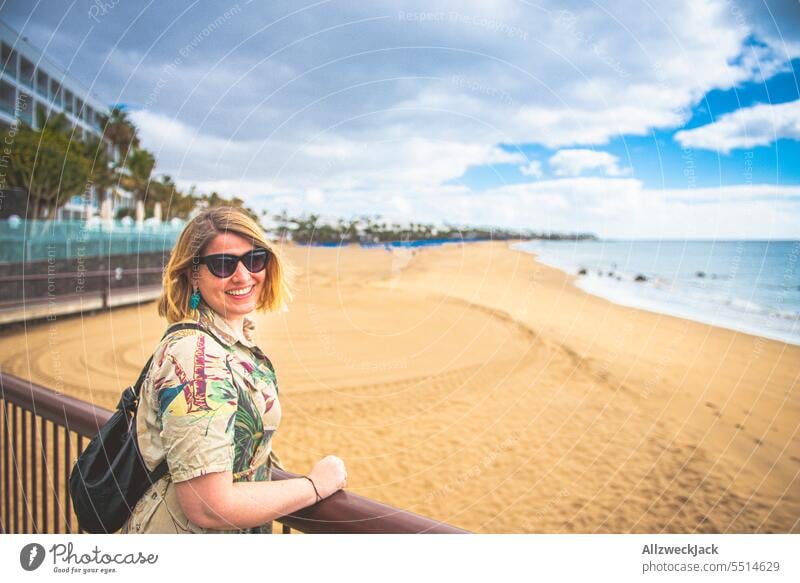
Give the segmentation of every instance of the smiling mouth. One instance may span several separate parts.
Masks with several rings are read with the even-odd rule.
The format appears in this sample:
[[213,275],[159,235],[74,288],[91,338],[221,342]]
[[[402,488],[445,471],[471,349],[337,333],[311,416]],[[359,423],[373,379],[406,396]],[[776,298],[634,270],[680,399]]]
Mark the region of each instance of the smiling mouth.
[[238,297],[245,296],[249,294],[253,290],[254,286],[250,286],[233,290],[229,290],[224,293],[227,295]]

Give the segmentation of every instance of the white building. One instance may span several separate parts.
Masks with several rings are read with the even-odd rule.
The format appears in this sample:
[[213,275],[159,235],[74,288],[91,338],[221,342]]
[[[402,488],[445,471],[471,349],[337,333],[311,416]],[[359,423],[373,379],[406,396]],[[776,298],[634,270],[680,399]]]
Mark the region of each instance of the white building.
[[[81,84],[43,54],[4,22],[0,21],[0,111],[0,132],[4,135],[17,120],[37,129],[41,128],[43,121],[38,112],[43,109],[47,115],[63,112],[74,130],[73,136],[78,139],[88,139],[91,135],[102,139],[103,131],[100,114],[108,117],[109,109]],[[101,204],[106,193],[98,192],[92,187],[86,197],[79,195],[74,197],[59,210],[59,219],[74,219],[86,217],[87,211],[94,215],[99,213]],[[133,197],[129,192],[117,189],[120,198],[117,202],[114,210],[134,206]],[[115,161],[120,154],[106,141],[109,156]]]

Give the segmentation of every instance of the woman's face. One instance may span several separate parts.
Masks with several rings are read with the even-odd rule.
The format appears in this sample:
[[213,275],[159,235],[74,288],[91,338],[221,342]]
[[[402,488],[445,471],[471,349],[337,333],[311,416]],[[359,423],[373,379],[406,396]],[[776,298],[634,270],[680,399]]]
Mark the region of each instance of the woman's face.
[[[206,265],[200,265],[197,274],[197,284],[203,300],[216,312],[228,320],[235,321],[254,311],[265,284],[267,269],[257,273],[250,273],[241,261],[237,263],[235,272],[230,277],[220,278],[211,273]],[[254,246],[251,242],[236,234],[224,233],[214,236],[203,252],[203,256],[218,254],[226,254],[240,256],[252,250]]]

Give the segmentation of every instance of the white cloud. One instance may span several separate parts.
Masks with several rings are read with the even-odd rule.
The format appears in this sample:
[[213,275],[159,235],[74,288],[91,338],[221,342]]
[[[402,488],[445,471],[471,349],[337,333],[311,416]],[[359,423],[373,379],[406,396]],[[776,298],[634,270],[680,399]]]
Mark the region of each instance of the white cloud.
[[716,122],[690,130],[680,131],[675,134],[675,139],[684,147],[714,150],[727,154],[733,149],[746,148],[768,145],[781,138],[800,139],[800,100],[776,105],[762,104],[747,108],[743,108],[722,116]]
[[[598,145],[607,143],[611,138],[628,135],[645,135],[653,129],[669,128],[682,125],[688,118],[688,111],[684,112],[680,108],[654,107],[643,104],[621,105],[598,104],[579,109],[532,106],[521,107],[513,116],[515,124],[514,135],[519,137],[519,141],[540,143],[550,148],[556,148],[573,145]],[[598,111],[602,111],[602,115],[598,115]],[[682,105],[688,106],[688,101]]]
[[586,170],[600,169],[608,176],[614,177],[629,174],[629,169],[620,169],[617,157],[607,152],[584,149],[559,150],[548,161],[549,165],[553,168],[557,176],[578,176]]
[[537,160],[532,160],[526,165],[520,167],[520,173],[526,176],[531,176],[537,179],[542,178],[543,174],[542,164]]
[[[794,47],[747,44],[754,31],[735,4],[713,0],[688,0],[667,6],[649,5],[646,12],[634,11],[622,0],[565,9],[561,2],[539,2],[536,7],[514,2],[493,3],[407,2],[402,12],[443,16],[422,21],[399,17],[396,2],[376,0],[367,7],[360,5],[303,11],[303,18],[287,21],[243,50],[230,50],[276,16],[268,6],[249,5],[237,17],[237,27],[222,27],[202,44],[204,59],[194,57],[168,73],[166,86],[158,91],[155,106],[163,112],[177,112],[182,120],[203,121],[218,136],[232,131],[247,138],[268,136],[279,127],[286,141],[298,143],[333,124],[344,123],[336,132],[353,137],[368,132],[373,140],[393,126],[403,126],[410,135],[489,145],[499,143],[538,143],[553,148],[604,144],[616,136],[645,135],[653,129],[678,127],[688,119],[689,111],[709,90],[730,88],[776,70],[794,54]],[[165,66],[175,61],[176,49],[146,55],[136,43],[131,47],[119,47],[109,62],[117,87],[131,80],[125,101],[142,104],[151,100]],[[474,24],[479,20],[530,32],[529,38]],[[207,12],[180,26],[185,36],[208,22]],[[177,47],[186,45],[186,38],[168,40]],[[350,24],[377,15],[381,16],[359,25]]]
[[[797,225],[800,221],[800,208],[796,201],[800,196],[800,186],[779,186],[766,184],[742,185],[696,189],[648,189],[636,178],[577,177],[510,185],[484,191],[485,199],[463,192],[451,192],[439,199],[440,209],[461,208],[461,218],[469,224],[502,225],[531,229],[576,232],[591,232],[605,238],[726,238],[797,238]],[[438,218],[448,218],[444,211]],[[514,209],[510,216],[506,209]]]
[[[253,206],[351,216],[367,212],[410,215],[421,221],[452,220],[540,227],[544,219],[566,230],[583,229],[613,235],[656,226],[656,217],[683,218],[681,197],[698,201],[698,191],[658,193],[625,176],[628,171],[611,154],[586,149],[619,137],[649,135],[653,130],[678,128],[689,119],[691,111],[711,89],[728,89],[772,74],[800,53],[797,43],[780,44],[780,34],[763,39],[735,3],[713,0],[684,0],[677,5],[652,3],[635,12],[622,0],[564,8],[560,2],[487,4],[409,1],[402,10],[445,14],[444,21],[399,19],[396,2],[377,0],[367,5],[357,3],[312,8],[265,31],[264,24],[280,17],[269,4],[249,3],[235,26],[219,28],[188,61],[164,74],[164,67],[208,20],[207,10],[192,23],[190,14],[156,45],[99,28],[130,53],[111,60],[107,96],[125,86],[124,102],[153,106],[133,114],[146,147],[156,152],[159,172],[170,173],[179,184],[245,197]],[[525,175],[541,179],[548,151],[532,162],[498,144],[537,144],[556,150],[550,165],[563,180],[539,180],[529,187],[472,192],[459,180],[472,165],[517,164]],[[698,215],[711,225],[711,207],[744,233],[773,224],[781,227],[797,210],[773,217],[769,205],[791,205],[785,198],[727,190],[718,204],[707,191]],[[471,14],[530,33],[527,38],[476,24]],[[760,226],[737,220],[745,206],[766,222]],[[589,169],[601,170],[608,178],[576,178]],[[149,23],[153,30],[164,31],[161,21]],[[446,17],[455,10],[462,19]]]
[[171,176],[179,188],[186,191],[195,186],[199,193],[216,192],[226,196],[237,196],[245,200],[251,201],[260,196],[282,194],[297,197],[297,190],[290,193],[277,188],[268,179],[256,180],[237,179],[217,180],[198,180],[181,178],[170,172],[161,172],[157,170],[156,174],[166,174]]
[[195,184],[202,190],[211,188],[224,194],[251,196],[276,192],[298,192],[303,189],[336,190],[364,189],[366,193],[394,186],[412,189],[438,185],[462,175],[471,166],[499,164],[519,164],[525,161],[524,155],[492,145],[413,136],[402,133],[384,136],[377,142],[331,134],[321,134],[304,143],[288,142],[284,140],[226,139],[203,133],[177,120],[152,112],[139,110],[130,115],[139,128],[143,143],[154,152],[158,161],[157,173],[170,174],[180,185]]
[[319,206],[325,203],[325,197],[324,192],[317,188],[313,188],[306,191],[305,196],[306,202],[312,205]]
[[703,202],[736,203],[762,201],[778,203],[795,198],[800,197],[800,185],[751,184],[741,184],[715,187],[684,189],[663,189],[658,191],[660,196],[665,200],[670,201]]
[[696,189],[647,189],[640,180],[632,178],[574,177],[500,186],[477,193],[461,185],[416,190],[388,187],[366,194],[359,191],[338,191],[318,207],[309,208],[302,200],[281,195],[262,197],[259,201],[271,212],[285,208],[291,212],[313,212],[343,217],[378,213],[390,220],[420,220],[461,225],[504,226],[525,229],[570,232],[591,232],[605,238],[797,238],[800,208],[795,201],[800,197],[800,186],[751,185]]
[[[569,177],[509,185],[476,192],[462,184],[441,184],[447,178],[460,176],[469,164],[504,163],[522,164],[522,154],[477,145],[397,137],[383,142],[371,143],[324,135],[305,145],[274,141],[228,140],[196,132],[180,123],[151,113],[137,112],[135,118],[149,144],[158,144],[159,171],[171,173],[183,189],[195,183],[201,191],[245,197],[257,210],[276,212],[285,209],[292,213],[312,212],[345,218],[365,214],[380,214],[389,219],[491,225],[550,230],[593,232],[603,237],[796,237],[800,213],[800,186],[744,185],[710,188],[656,190],[646,188],[640,180],[630,177]],[[561,150],[562,171],[585,156]],[[613,157],[601,157],[606,169],[618,164]],[[161,160],[179,160],[177,167],[164,167]]]

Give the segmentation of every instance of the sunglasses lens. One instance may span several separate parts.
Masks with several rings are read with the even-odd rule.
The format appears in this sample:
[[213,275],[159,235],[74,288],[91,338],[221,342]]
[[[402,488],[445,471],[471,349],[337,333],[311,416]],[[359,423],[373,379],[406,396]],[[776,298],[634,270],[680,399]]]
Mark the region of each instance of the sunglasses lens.
[[235,273],[239,261],[242,261],[246,269],[252,273],[257,273],[263,271],[266,267],[269,261],[270,253],[265,249],[256,249],[239,257],[232,255],[219,254],[215,255],[210,255],[203,258],[204,262],[212,274],[220,278],[225,278],[229,277]]
[[257,273],[265,269],[269,257],[268,252],[264,249],[257,249],[242,256],[242,260],[246,268],[252,273]]
[[219,255],[211,258],[208,262],[208,268],[216,277],[228,277],[234,273],[238,262],[238,258],[234,256]]

